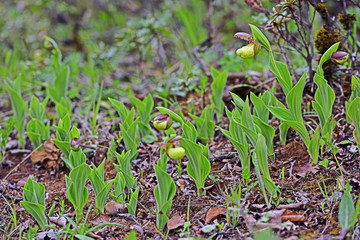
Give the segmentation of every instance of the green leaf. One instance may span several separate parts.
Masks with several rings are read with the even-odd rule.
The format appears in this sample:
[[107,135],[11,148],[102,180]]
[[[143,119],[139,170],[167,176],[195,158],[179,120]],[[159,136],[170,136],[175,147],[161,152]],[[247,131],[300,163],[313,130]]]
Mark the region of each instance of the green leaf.
[[[240,116],[238,117],[235,116],[238,114],[237,110],[234,110],[231,118],[228,119],[230,120],[229,127],[229,131],[231,135],[231,137],[235,139],[237,141],[242,144],[247,144],[246,139],[246,135],[244,132],[242,126],[241,128]],[[233,119],[236,117],[237,120]]]
[[273,138],[275,134],[275,131],[273,127],[264,122],[259,118],[257,116],[253,116],[254,122],[259,128],[261,131],[261,133],[264,137],[266,142],[268,153],[268,155],[272,155],[274,152],[273,142]]
[[189,175],[189,176],[193,178],[196,184],[198,190],[198,194],[203,190],[205,181],[209,173],[210,173],[211,167],[209,160],[202,154],[203,150],[203,148],[194,142],[191,141],[187,139],[182,139],[181,144],[182,147],[184,148],[189,159],[189,162],[187,166],[187,171]]
[[114,181],[115,180],[108,180],[104,185],[102,190],[96,194],[95,199],[96,207],[101,211],[99,212],[104,213],[104,208],[107,201],[107,197],[109,193],[111,188]]
[[317,74],[318,74],[323,77],[324,75],[324,73],[322,67],[325,62],[331,59],[332,54],[337,51],[337,50],[339,46],[340,42],[333,44],[322,56],[319,63],[317,70]]
[[29,138],[31,141],[34,148],[36,148],[41,145],[42,141],[41,139],[41,135],[39,133],[31,132],[28,130],[28,132],[26,132],[26,134]]
[[267,109],[265,104],[262,99],[251,92],[250,95],[251,102],[253,103],[254,107],[254,115],[256,116],[264,122],[268,122],[269,118],[269,110]]
[[70,176],[67,181],[68,185],[67,192],[67,196],[69,200],[73,205],[75,209],[78,221],[82,218],[82,211],[88,199],[89,194],[87,189],[85,186],[91,171],[90,167],[84,163],[84,164],[81,165],[75,168],[70,172]]
[[250,28],[251,28],[253,37],[264,47],[270,51],[271,51],[271,47],[269,42],[268,40],[262,32],[255,26],[251,24],[249,24]]
[[227,79],[227,75],[226,71],[224,71],[219,74],[213,75],[213,81],[211,85],[212,94],[210,98],[212,104],[215,106],[217,115],[217,120],[220,121],[222,117],[224,108],[224,103],[222,99],[223,95],[223,93]]
[[281,136],[282,142],[284,145],[287,130],[287,126],[289,126],[299,133],[308,148],[310,143],[310,139],[303,120],[301,110],[301,103],[304,86],[305,84],[306,74],[303,74],[299,81],[293,88],[289,93],[286,99],[289,109],[284,108],[280,105],[282,107],[267,106],[267,107],[275,117],[280,119],[285,124],[281,129],[282,131]]
[[39,204],[43,206],[45,206],[45,189],[44,185],[41,184],[36,182],[34,179],[33,175],[31,175],[27,180],[23,188],[24,193],[23,194],[24,200],[27,201]]
[[304,123],[304,122],[286,121],[286,124],[292,128],[300,135],[304,142],[307,147],[309,147],[310,141],[310,139]]
[[349,122],[350,124],[351,120],[348,114],[347,115],[348,111],[351,101],[352,102],[356,97],[360,97],[360,79],[358,77],[354,76],[352,76],[351,85],[351,95],[349,99],[349,102],[345,102],[346,116],[346,120],[348,124]]
[[293,118],[292,117],[292,121],[303,122],[303,120],[301,110],[301,104],[303,92],[305,84],[306,77],[306,73],[304,73],[298,82],[291,90],[286,98],[286,99],[288,106]]
[[108,99],[119,115],[122,122],[123,124],[125,121],[125,120],[127,117],[129,113],[129,112],[126,107],[123,103],[111,98],[108,98]]
[[45,230],[46,228],[47,222],[45,214],[45,206],[35,203],[26,201],[22,201],[20,204],[23,208],[33,216],[40,226],[42,230]]
[[240,158],[242,168],[250,170],[250,147],[248,143],[246,141],[243,143],[238,142],[230,133],[230,132],[219,127],[216,128],[220,129],[223,134],[229,139],[236,149],[238,154]]
[[114,190],[111,194],[110,196],[115,199],[118,203],[123,204],[125,203],[125,194],[124,189],[125,191],[126,182],[124,177],[123,174],[122,174],[118,172],[114,181]]
[[252,116],[250,110],[249,101],[247,97],[242,111],[241,118],[241,124],[246,128],[253,132],[256,132],[255,125],[253,121]]
[[72,151],[72,149],[69,156],[69,160],[70,166],[68,166],[70,170],[71,170],[83,164],[84,163],[86,163],[86,156],[81,149],[77,151]]
[[33,145],[35,148],[39,146],[42,142],[44,140],[49,140],[49,122],[47,126],[46,126],[38,119],[34,119],[30,120],[27,126],[27,134],[31,140]]
[[159,197],[156,199],[160,210],[162,207],[163,206],[176,195],[176,187],[170,175],[167,173],[157,165],[154,165],[155,172],[158,184],[157,187],[158,194],[155,194]]
[[352,227],[352,225],[354,217],[358,217],[356,216],[354,216],[355,210],[355,208],[354,203],[349,190],[346,190],[343,195],[340,202],[339,209],[338,217],[340,226],[343,229],[347,229],[351,227]]
[[230,93],[233,99],[232,103],[236,106],[237,110],[241,113],[245,103],[239,96],[231,92]]
[[77,239],[82,240],[94,240],[92,239],[94,238],[90,237],[84,235],[76,234],[74,235]]
[[39,224],[42,229],[45,230],[46,228],[47,222],[45,214],[45,186],[35,181],[33,176],[30,176],[26,182],[23,188],[23,196],[24,200],[20,203],[22,207],[32,215]]
[[131,154],[131,151],[129,151],[125,153],[125,151],[124,151],[120,154],[116,152],[115,151],[115,156],[119,164],[120,165],[114,164],[113,164],[115,168],[118,172],[122,174],[126,182],[126,185],[128,189],[129,190],[134,187],[136,186],[136,181],[131,171],[131,163],[133,154]]
[[27,104],[23,99],[20,92],[16,91],[12,88],[6,83],[5,84],[6,86],[10,97],[12,108],[14,112],[15,122],[15,127],[19,134],[19,138],[20,144],[23,148],[25,143],[23,136],[24,134],[24,125],[26,114],[27,108]]
[[127,234],[126,240],[137,240],[137,232],[135,230],[131,230],[128,235]]
[[282,121],[292,121],[293,118],[290,111],[289,110],[285,108],[279,107],[268,106],[268,108],[270,111],[274,116]]
[[52,139],[53,142],[56,146],[57,147],[63,152],[66,158],[69,158],[69,155],[71,150],[71,146],[69,141],[61,141],[54,139]]
[[[284,64],[284,63],[277,61],[271,61],[274,59],[270,59],[269,67],[270,69],[275,75],[279,81],[280,84],[285,94],[286,97],[291,90],[292,88],[292,82],[291,78],[287,65]],[[275,66],[274,67],[274,62],[277,65]]]
[[320,133],[321,129],[319,125],[316,129],[314,134],[311,140],[308,148],[308,152],[310,155],[314,164],[317,164],[318,160],[319,153],[320,139]]
[[332,107],[335,100],[335,94],[334,92],[325,79],[316,73],[314,77],[314,81],[317,85],[318,87],[315,93],[315,98],[316,102],[313,102],[313,106],[318,115],[321,127],[324,128],[325,123],[330,116],[332,112]]
[[133,140],[135,140],[135,136],[131,134],[131,129],[135,129],[137,121],[136,121],[127,129],[122,125],[124,124],[120,124],[120,127],[121,133],[123,137],[125,145],[125,147],[127,151],[131,151],[132,156],[131,159],[132,160],[136,159],[138,152],[137,150],[138,146],[136,142]]
[[135,107],[136,107],[138,115],[140,116],[140,121],[143,122],[149,122],[150,120],[151,111],[152,111],[154,104],[154,102],[150,94],[148,94],[144,99],[143,101],[135,97],[130,97],[130,100]]
[[137,188],[134,193],[133,191],[131,194],[130,200],[128,204],[126,204],[128,209],[128,212],[132,215],[136,216],[136,209],[138,198],[140,188]]
[[[29,114],[32,119],[37,119],[41,121],[43,121],[43,118],[45,114],[45,108],[43,104],[40,104],[40,102],[37,97],[33,95],[30,104]],[[47,98],[46,100],[43,102],[47,102]]]
[[353,133],[354,138],[360,150],[360,97],[356,97],[349,105],[348,109],[347,110],[347,114],[352,121],[353,121],[355,129]]
[[193,119],[197,126],[198,132],[197,136],[199,140],[206,144],[209,143],[210,139],[214,136],[214,132],[215,124],[213,120],[214,116],[214,112],[213,107],[210,105],[203,109],[203,111],[200,117],[198,117],[190,113],[189,112],[189,116]]
[[287,124],[284,122],[282,122],[279,127],[280,133],[280,140],[282,145],[285,145],[286,143],[286,138],[289,127],[288,124]]
[[253,158],[254,166],[256,162],[257,163],[259,167],[259,169],[262,174],[264,179],[264,183],[265,187],[270,194],[271,195],[275,195],[276,197],[276,189],[275,185],[271,179],[271,178],[268,165],[267,155],[267,151],[265,139],[260,133],[255,147]]
[[181,123],[182,125],[184,122],[184,120],[177,114],[169,109],[162,107],[156,107],[162,114],[166,114],[170,116],[169,117],[173,120]]
[[351,95],[349,99],[349,103],[357,97],[360,97],[360,78],[356,77],[358,76],[353,75],[352,77],[351,84]]
[[49,86],[47,87],[47,91],[48,95],[54,103],[58,104],[60,103],[62,99],[67,99],[68,83],[69,85],[70,70],[69,66],[65,66],[67,67],[62,67],[62,69],[54,81],[53,87]]
[[191,122],[187,121],[185,122],[187,123],[183,124],[183,131],[182,138],[184,138],[188,139],[193,142],[196,142],[197,134],[196,128],[195,127]]
[[157,140],[157,138],[150,126],[150,122],[151,112],[153,108],[154,104],[154,102],[150,94],[148,94],[144,99],[143,101],[135,97],[130,97],[130,100],[135,107],[136,107],[138,116],[139,116],[139,127],[142,138],[142,141],[146,143],[152,143]]

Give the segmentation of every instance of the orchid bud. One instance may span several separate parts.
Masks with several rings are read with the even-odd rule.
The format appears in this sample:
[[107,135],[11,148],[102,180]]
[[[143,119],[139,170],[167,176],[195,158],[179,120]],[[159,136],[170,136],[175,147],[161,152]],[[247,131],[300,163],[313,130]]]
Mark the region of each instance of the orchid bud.
[[346,52],[341,51],[337,51],[332,54],[331,59],[334,63],[339,64],[340,64],[340,65],[345,63],[348,59],[349,54]]
[[76,151],[80,150],[80,143],[81,145],[80,139],[76,138],[73,138],[70,143],[71,147],[71,148],[74,152],[78,152]]
[[172,159],[174,160],[178,160],[182,159],[185,155],[185,149],[179,146],[180,147],[174,147],[174,142],[181,140],[181,137],[176,137],[172,139],[167,143],[165,148],[167,156]]
[[248,45],[245,46],[239,49],[237,49],[236,54],[240,56],[241,58],[246,59],[251,58],[257,55],[261,49],[261,45],[260,44],[252,35],[242,32],[239,32],[235,34],[234,37],[248,41]]
[[161,115],[156,117],[153,122],[154,127],[159,130],[166,130],[170,128],[172,124],[172,120],[169,116],[165,114],[166,115]]
[[49,50],[53,50],[55,48],[52,42],[47,40],[45,40],[44,45],[45,48]]

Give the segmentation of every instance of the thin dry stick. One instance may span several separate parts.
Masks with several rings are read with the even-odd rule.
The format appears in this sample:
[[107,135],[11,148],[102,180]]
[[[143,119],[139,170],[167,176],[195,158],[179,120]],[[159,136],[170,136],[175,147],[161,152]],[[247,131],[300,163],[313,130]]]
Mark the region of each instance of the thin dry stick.
[[14,171],[23,163],[37,150],[42,146],[44,145],[42,144],[40,145],[36,148],[28,155],[19,163],[11,170],[10,171],[4,178],[3,180],[6,180],[9,175],[12,175],[10,174]]

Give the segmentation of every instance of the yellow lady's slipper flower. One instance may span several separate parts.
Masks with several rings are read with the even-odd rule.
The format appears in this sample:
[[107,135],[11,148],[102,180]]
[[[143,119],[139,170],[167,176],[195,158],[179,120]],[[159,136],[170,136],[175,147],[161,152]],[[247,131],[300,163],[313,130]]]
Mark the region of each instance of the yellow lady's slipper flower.
[[178,160],[182,159],[185,155],[185,149],[179,146],[180,147],[174,147],[174,142],[181,140],[181,137],[176,137],[172,139],[167,143],[165,148],[167,156],[172,159],[174,160]]
[[332,54],[331,59],[334,63],[339,64],[340,64],[340,65],[345,63],[348,59],[349,54],[346,52],[341,51],[337,51]]
[[165,114],[166,115],[161,115],[156,117],[153,122],[153,125],[156,129],[161,130],[166,130],[170,128],[172,124],[172,120],[169,116]]
[[240,57],[244,59],[248,59],[253,57],[257,55],[261,49],[261,47],[260,43],[256,40],[249,34],[243,32],[239,32],[235,34],[234,37],[242,39],[248,41],[248,45],[245,46],[239,49],[237,49],[236,54],[240,56]]

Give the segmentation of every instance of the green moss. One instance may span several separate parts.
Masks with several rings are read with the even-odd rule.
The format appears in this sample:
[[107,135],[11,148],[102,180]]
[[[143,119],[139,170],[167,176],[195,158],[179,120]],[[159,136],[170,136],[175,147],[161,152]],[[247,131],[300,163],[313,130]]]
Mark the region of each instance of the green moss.
[[315,47],[320,54],[326,53],[324,52],[335,43],[340,42],[343,36],[340,32],[340,31],[335,29],[332,33],[327,30],[327,29],[322,28],[316,33],[315,40]]
[[318,3],[316,6],[316,11],[318,11],[320,13],[326,13],[327,11],[327,9],[324,3]]
[[316,6],[315,10],[316,8],[316,10],[321,16],[323,20],[327,21],[327,13],[328,11],[325,4],[323,3],[318,3]]
[[341,23],[344,30],[348,30],[353,26],[353,22],[356,21],[356,17],[355,14],[347,14],[339,13],[338,16],[338,21]]

